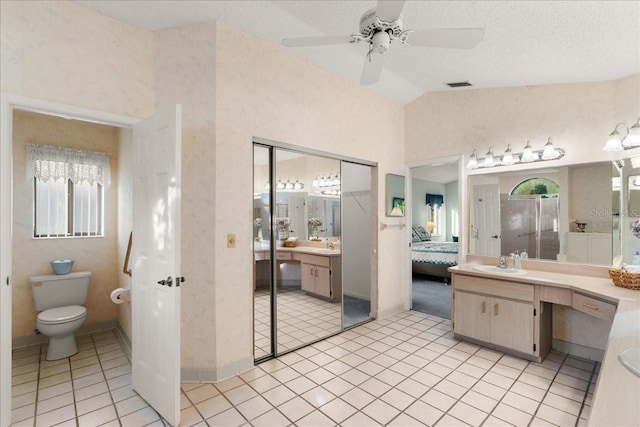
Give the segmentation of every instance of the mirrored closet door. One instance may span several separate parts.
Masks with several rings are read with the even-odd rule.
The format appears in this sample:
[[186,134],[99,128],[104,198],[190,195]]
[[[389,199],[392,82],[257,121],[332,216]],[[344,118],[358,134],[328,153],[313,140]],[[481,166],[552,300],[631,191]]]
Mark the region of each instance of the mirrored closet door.
[[[371,279],[370,268],[362,269],[363,263],[371,267],[371,232],[373,228],[371,216],[371,166],[343,162],[336,158],[258,143],[254,143],[254,196],[253,215],[254,261],[254,355],[256,362],[271,358],[338,333],[343,329],[370,319],[371,307]],[[353,242],[349,250],[349,266],[344,263],[344,238]],[[342,195],[345,184],[350,188],[347,199]],[[349,224],[349,231],[345,232],[345,224]]]

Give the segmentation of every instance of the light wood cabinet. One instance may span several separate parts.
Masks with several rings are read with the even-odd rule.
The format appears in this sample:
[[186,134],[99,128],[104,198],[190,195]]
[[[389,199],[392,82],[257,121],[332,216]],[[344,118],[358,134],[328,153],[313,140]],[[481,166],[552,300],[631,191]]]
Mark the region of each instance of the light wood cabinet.
[[340,301],[341,297],[341,287],[339,257],[334,257],[310,255],[303,255],[300,257],[301,267],[301,288],[306,292],[336,301]]
[[452,274],[452,283],[454,292],[453,311],[453,331],[455,336],[467,339],[535,360],[542,360],[549,351],[549,345],[540,346],[541,325],[544,325],[542,334],[545,342],[550,338],[550,320],[551,310],[541,313],[544,306],[540,303],[536,286],[513,282],[456,274]]

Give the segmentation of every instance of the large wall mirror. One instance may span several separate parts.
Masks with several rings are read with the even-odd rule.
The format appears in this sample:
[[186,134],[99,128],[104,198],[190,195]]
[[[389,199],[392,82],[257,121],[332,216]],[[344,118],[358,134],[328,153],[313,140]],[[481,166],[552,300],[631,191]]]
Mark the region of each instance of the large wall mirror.
[[619,220],[612,203],[614,194],[611,161],[587,164],[573,165],[543,170],[489,173],[469,176],[469,254],[496,256],[527,252],[528,258],[600,265],[611,265],[613,258],[621,251],[613,249],[615,229],[614,224]]
[[386,183],[385,187],[386,191],[386,216],[405,216],[405,177],[400,175],[390,174],[386,174]]

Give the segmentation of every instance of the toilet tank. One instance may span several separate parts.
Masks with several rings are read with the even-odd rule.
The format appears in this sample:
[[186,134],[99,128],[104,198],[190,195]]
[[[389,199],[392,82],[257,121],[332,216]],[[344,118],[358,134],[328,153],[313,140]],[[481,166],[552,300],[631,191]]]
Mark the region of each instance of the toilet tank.
[[74,305],[85,305],[91,272],[75,272],[64,275],[46,275],[34,276],[30,278],[32,284],[33,296],[35,307],[38,312],[53,308]]

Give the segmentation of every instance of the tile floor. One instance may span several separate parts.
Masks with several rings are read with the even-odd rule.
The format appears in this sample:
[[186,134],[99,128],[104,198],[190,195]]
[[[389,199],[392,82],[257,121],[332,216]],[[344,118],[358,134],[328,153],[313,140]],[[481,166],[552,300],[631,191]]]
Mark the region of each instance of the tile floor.
[[[339,332],[341,328],[341,304],[328,301],[308,295],[298,287],[288,286],[279,286],[278,291],[277,305],[278,317],[278,349],[281,353]],[[254,345],[256,359],[268,354],[270,350],[270,297],[268,289],[258,289],[255,293],[255,336]]]
[[[182,425],[261,426],[379,426],[456,426],[473,425],[502,426],[580,426],[586,424],[600,364],[553,352],[540,365],[451,338],[449,321],[415,312],[403,312],[388,319],[371,322],[257,366],[249,371],[218,384],[181,384]],[[14,425],[101,425],[162,425],[156,414],[131,390],[129,365],[115,342],[115,336],[105,333],[82,339],[82,353],[58,363],[43,362],[40,351],[29,349],[14,351]]]

